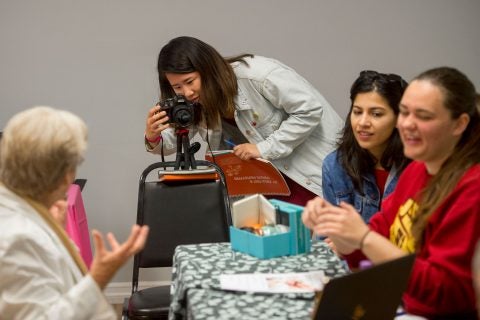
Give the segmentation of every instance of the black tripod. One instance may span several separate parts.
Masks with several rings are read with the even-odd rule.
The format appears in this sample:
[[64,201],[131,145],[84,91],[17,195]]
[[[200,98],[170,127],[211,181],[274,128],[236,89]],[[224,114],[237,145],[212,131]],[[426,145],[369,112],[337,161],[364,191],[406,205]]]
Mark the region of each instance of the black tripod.
[[[175,163],[174,170],[182,169],[183,170],[196,169],[196,161],[194,157],[194,153],[198,151],[200,147],[200,143],[196,142],[190,145],[189,136],[188,137],[189,130],[184,128],[176,128],[177,142],[177,150]],[[183,147],[183,152],[181,151]]]

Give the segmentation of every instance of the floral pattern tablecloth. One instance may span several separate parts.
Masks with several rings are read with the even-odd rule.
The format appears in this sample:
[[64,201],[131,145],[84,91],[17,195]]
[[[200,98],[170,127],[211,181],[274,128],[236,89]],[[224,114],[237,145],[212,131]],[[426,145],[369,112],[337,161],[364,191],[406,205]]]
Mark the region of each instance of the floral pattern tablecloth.
[[274,294],[235,292],[228,292],[220,289],[219,275],[224,274],[249,273],[279,273],[302,272],[323,270],[326,276],[333,277],[343,275],[348,272],[344,264],[329,248],[323,241],[313,243],[311,252],[307,254],[281,257],[263,260],[241,253],[232,251],[229,243],[218,243],[183,245],[177,247],[173,258],[172,277],[172,299],[170,309],[170,319],[178,319],[186,314],[189,319],[308,319],[313,309],[314,293],[296,293]]

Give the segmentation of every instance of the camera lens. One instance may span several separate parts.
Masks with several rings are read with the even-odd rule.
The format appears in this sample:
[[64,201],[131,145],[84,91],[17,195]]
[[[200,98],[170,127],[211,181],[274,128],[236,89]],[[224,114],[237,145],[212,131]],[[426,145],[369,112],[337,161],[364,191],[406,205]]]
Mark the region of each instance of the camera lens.
[[183,126],[188,126],[190,123],[192,119],[192,116],[190,111],[184,107],[178,107],[174,116],[174,121],[180,125]]
[[169,98],[158,104],[162,105],[162,110],[164,110],[169,118],[169,122],[179,127],[187,127],[193,124],[195,116],[194,105],[193,103],[189,101],[183,96],[179,95],[172,98]]

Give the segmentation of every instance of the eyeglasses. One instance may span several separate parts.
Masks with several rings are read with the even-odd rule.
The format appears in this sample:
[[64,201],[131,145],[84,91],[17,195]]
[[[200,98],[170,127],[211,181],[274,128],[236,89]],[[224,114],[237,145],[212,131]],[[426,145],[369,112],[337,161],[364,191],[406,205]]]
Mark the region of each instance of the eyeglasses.
[[394,83],[398,83],[401,87],[402,89],[406,87],[407,86],[407,82],[403,79],[399,75],[391,73],[390,74],[380,73],[376,71],[372,70],[365,70],[360,72],[360,76],[364,76],[377,77],[382,78],[390,82]]

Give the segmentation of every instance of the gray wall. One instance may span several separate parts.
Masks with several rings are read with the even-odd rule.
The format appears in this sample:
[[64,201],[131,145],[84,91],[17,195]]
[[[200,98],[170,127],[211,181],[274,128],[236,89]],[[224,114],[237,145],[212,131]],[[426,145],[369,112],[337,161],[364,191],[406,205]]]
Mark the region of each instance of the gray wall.
[[[434,66],[447,65],[456,67],[463,71],[480,87],[480,0],[381,0],[295,1],[279,0],[247,1],[213,0],[142,1],[110,0],[22,0],[14,1],[0,0],[0,130],[14,113],[31,106],[42,104],[70,110],[84,118],[90,129],[90,144],[86,161],[79,169],[78,176],[88,179],[84,196],[90,227],[106,232],[111,230],[121,239],[125,238],[136,214],[137,180],[142,169],[159,158],[145,153],[142,141],[146,112],[158,99],[158,87],[155,68],[158,51],[172,37],[183,35],[196,36],[212,45],[225,55],[249,52],[276,58],[293,67],[317,87],[343,117],[347,114],[349,86],[361,70],[370,69],[398,73],[409,79],[421,71]],[[129,264],[117,274],[115,281],[129,281],[132,268]]]

